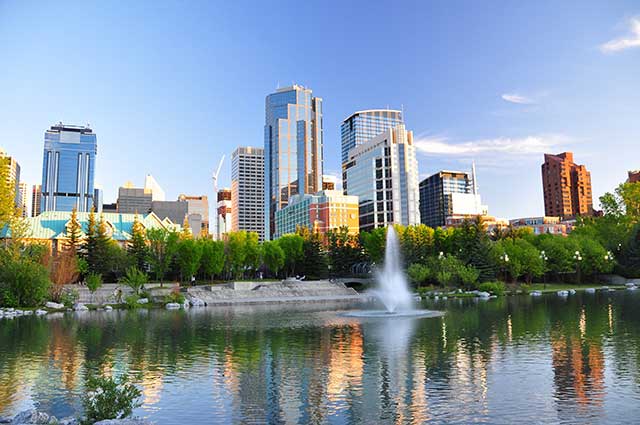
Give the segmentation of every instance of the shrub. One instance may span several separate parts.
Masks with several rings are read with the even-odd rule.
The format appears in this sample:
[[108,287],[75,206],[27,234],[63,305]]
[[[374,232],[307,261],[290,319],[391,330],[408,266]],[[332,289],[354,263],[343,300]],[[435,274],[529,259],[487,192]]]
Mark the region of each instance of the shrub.
[[48,296],[51,285],[47,270],[43,265],[26,257],[4,256],[0,261],[0,305],[5,305],[11,307],[32,307],[42,304]]
[[92,273],[87,276],[86,283],[86,285],[89,290],[92,294],[96,292],[102,285],[102,276],[98,274]]
[[120,279],[120,283],[122,283],[132,288],[135,294],[139,294],[140,289],[147,283],[147,275],[135,267],[131,267],[126,270],[125,276]]
[[86,383],[86,392],[82,399],[82,403],[85,411],[85,416],[83,423],[88,424],[92,424],[99,421],[110,419],[123,419],[132,415],[133,410],[142,404],[138,401],[142,393],[135,385],[131,384],[126,376],[118,378],[99,376],[89,376]]
[[138,301],[140,298],[137,294],[133,294],[126,297],[125,298],[125,303],[128,309],[135,309],[139,307]]
[[504,295],[506,288],[505,284],[502,282],[496,281],[494,282],[486,282],[479,285],[479,290],[490,293],[497,296],[501,296]]
[[165,298],[165,303],[175,303],[182,304],[185,302],[185,298],[183,294],[180,292],[178,288],[174,288]]
[[74,289],[72,290],[68,290],[63,292],[60,297],[60,303],[64,304],[67,308],[71,308],[77,301],[79,299],[79,295],[78,290]]
[[419,286],[427,282],[431,275],[431,271],[427,266],[420,264],[413,264],[407,269],[407,273],[412,283],[413,283]]

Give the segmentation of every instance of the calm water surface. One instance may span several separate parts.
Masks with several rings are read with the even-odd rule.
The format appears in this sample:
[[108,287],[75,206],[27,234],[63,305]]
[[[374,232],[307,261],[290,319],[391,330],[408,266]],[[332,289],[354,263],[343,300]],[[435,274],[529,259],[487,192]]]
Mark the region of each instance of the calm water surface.
[[80,398],[87,369],[100,369],[107,373],[126,371],[138,374],[137,382],[143,390],[143,405],[135,413],[161,424],[238,423],[495,423],[638,423],[640,419],[640,292],[620,291],[615,293],[581,294],[564,299],[552,295],[536,298],[523,296],[481,301],[467,300],[425,301],[422,307],[446,311],[445,317],[425,319],[361,319],[341,316],[334,306],[212,308],[183,311],[133,311],[74,313],[43,318],[25,317],[0,321],[0,415],[9,415],[35,406],[59,417],[81,413]]

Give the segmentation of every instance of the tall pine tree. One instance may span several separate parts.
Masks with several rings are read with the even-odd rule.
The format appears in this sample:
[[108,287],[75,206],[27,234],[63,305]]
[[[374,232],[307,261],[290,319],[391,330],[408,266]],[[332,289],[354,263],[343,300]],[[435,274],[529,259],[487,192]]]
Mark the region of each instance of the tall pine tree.
[[146,271],[149,258],[149,249],[147,243],[146,232],[144,227],[138,218],[138,215],[136,214],[133,221],[131,239],[128,245],[128,252],[133,261],[133,263],[139,270]]
[[69,249],[76,253],[80,252],[82,245],[82,228],[77,216],[77,211],[75,207],[72,210],[71,217],[66,227],[67,244]]

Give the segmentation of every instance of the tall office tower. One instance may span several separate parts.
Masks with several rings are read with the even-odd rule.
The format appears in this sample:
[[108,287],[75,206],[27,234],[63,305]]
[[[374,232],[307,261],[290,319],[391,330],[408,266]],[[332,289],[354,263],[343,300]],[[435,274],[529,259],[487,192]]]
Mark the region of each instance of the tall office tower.
[[396,128],[387,130],[372,139],[350,150],[349,159],[344,168],[345,176],[346,194],[359,196],[359,225],[361,231],[366,231],[379,227],[385,227],[391,224],[414,225],[420,222],[418,206],[419,199],[418,180],[418,168],[413,141],[413,133],[406,130],[404,124],[399,124]]
[[32,195],[31,206],[32,204],[31,213],[31,217],[35,217],[41,214],[41,185],[32,185]]
[[453,171],[441,171],[423,180],[419,185],[420,197],[420,209],[421,223],[433,228],[444,226],[448,217],[487,215],[487,207],[482,205],[480,196],[477,189],[475,175],[475,165],[470,176],[467,172]]
[[93,207],[95,212],[99,214],[103,212],[103,191],[101,187],[95,187],[94,190],[94,203]]
[[9,173],[8,177],[9,181],[15,185],[15,203],[17,207],[20,203],[20,190],[19,186],[20,180],[20,166],[16,160],[16,159],[8,155],[9,154],[0,147],[0,161],[3,161],[9,165]]
[[152,194],[152,201],[165,201],[165,192],[150,173],[145,178],[145,182],[144,189],[148,192]]
[[95,160],[97,152],[97,144],[96,135],[89,126],[75,126],[58,123],[45,132],[45,139],[43,160],[42,195],[41,207],[43,211],[71,211],[74,207],[80,212],[87,212],[93,207]]
[[[146,214],[151,211],[152,203],[152,194],[148,189],[134,187],[133,183],[129,181],[125,183],[126,184],[118,189],[117,208],[119,213],[134,214],[134,213],[141,214]],[[174,224],[182,224],[182,220],[180,222]]]
[[223,188],[218,191],[217,196],[216,218],[217,222],[217,234],[216,236],[217,240],[222,240],[224,235],[233,229],[232,202],[232,190],[228,188]]
[[29,188],[27,183],[21,182],[19,184],[19,200],[18,207],[21,211],[21,214],[23,218],[29,217],[30,203]]
[[337,179],[335,176],[329,175],[323,175],[322,188],[322,190],[336,190],[337,184]]
[[266,97],[264,138],[265,174],[265,238],[270,240],[275,231],[275,212],[287,204],[290,197],[296,194],[315,193],[322,188],[323,156],[322,98],[312,97],[312,90],[298,85],[280,89]]
[[264,208],[265,197],[264,160],[264,152],[263,148],[247,147],[238,147],[232,154],[231,213],[231,228],[235,231],[243,230],[258,233],[260,242],[264,240],[265,232],[264,221],[265,217]]
[[[198,196],[189,196],[182,193],[178,198],[178,200],[187,202],[188,208],[189,221],[194,231],[193,232],[196,236],[201,234],[208,235],[209,233],[209,207],[208,198],[206,195]],[[200,215],[200,227],[195,226],[193,222],[196,215]]]
[[545,162],[541,165],[545,208],[545,216],[556,216],[566,218],[574,217],[580,215],[593,215],[591,178],[590,173],[584,165],[578,165],[573,162],[573,153],[565,152],[557,155],[544,154]]
[[[374,109],[355,112],[341,123],[341,139],[343,174],[343,187],[345,178],[344,167],[348,161],[350,150],[364,143],[383,132],[400,124],[404,124],[401,111],[384,109]],[[346,190],[345,186],[342,190]]]

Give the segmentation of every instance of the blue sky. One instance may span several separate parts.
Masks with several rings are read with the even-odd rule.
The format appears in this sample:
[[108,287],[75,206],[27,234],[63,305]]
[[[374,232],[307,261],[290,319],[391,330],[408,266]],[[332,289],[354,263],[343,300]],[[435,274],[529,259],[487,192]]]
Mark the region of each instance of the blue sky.
[[[443,169],[469,169],[472,159],[476,160],[481,194],[493,214],[505,218],[543,214],[540,168],[544,152],[574,151],[576,161],[587,165],[593,175],[594,199],[626,178],[626,170],[640,168],[640,4],[636,1],[568,1],[494,2],[458,1],[374,2],[370,1],[204,2],[40,2],[0,0],[0,144],[20,161],[25,182],[40,182],[44,130],[59,120],[72,124],[90,123],[98,135],[99,151],[96,180],[105,189],[105,202],[115,202],[117,187],[129,179],[142,186],[145,174],[152,173],[172,199],[181,193],[212,195],[211,173],[224,153],[228,156],[237,145],[263,146],[264,98],[279,85],[304,84],[324,100],[325,174],[339,173],[339,122],[355,110],[384,107],[404,108],[407,127],[415,132],[421,177]],[[230,162],[224,165],[220,185],[229,184]]]

